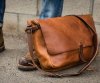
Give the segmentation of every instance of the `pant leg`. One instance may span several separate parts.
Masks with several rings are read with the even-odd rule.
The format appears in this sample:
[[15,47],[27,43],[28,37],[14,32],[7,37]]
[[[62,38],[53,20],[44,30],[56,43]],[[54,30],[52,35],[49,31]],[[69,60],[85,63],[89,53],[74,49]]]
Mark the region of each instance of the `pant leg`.
[[5,9],[5,4],[6,0],[0,0],[0,23],[3,24],[3,21]]
[[65,0],[42,0],[42,9],[40,15],[40,17],[41,19],[48,18],[61,16],[63,7],[63,1]]

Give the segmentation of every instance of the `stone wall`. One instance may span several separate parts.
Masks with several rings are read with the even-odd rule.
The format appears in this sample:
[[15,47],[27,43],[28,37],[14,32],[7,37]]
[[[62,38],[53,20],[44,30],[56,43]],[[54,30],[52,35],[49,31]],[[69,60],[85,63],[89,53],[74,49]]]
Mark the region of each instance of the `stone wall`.
[[[38,17],[37,14],[39,9],[40,12],[41,4],[40,5],[41,1],[42,0],[6,0],[6,10],[4,22],[4,33],[8,35],[19,35],[24,33],[24,29],[26,28],[26,21],[29,19],[34,19]],[[76,14],[87,14],[91,13],[92,8],[91,6],[91,2],[94,0],[64,0],[64,2],[63,15]],[[94,9],[93,13],[94,19],[96,23],[100,24],[100,0],[95,0],[94,5]]]

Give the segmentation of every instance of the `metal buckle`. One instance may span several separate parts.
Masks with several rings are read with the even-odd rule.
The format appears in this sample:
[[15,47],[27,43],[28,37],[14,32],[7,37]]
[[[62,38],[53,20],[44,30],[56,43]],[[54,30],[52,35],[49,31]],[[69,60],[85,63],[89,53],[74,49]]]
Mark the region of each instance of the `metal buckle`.
[[24,31],[28,33],[33,33],[41,27],[38,25],[37,25],[33,27],[31,26],[27,26],[26,30]]

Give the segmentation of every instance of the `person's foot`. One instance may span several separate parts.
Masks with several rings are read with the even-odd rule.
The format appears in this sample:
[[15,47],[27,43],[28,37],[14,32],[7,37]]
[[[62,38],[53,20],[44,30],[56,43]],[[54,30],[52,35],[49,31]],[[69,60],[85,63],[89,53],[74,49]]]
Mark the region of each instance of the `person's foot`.
[[0,26],[0,53],[4,51],[5,49],[4,41],[2,28]]
[[20,70],[24,71],[28,71],[37,70],[37,69],[33,63],[32,62],[30,58],[29,59],[29,54],[27,54],[26,57],[23,57],[19,59],[18,68]]
[[0,53],[4,51],[5,49],[4,42],[0,44]]

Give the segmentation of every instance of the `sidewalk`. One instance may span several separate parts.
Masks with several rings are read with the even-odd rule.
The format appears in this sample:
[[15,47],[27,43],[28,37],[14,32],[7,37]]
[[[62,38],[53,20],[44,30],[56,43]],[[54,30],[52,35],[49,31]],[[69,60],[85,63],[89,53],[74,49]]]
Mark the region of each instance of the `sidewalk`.
[[[0,83],[100,83],[100,62],[99,64],[100,58],[100,54],[98,55],[96,59],[91,66],[96,70],[92,71],[86,71],[84,74],[77,77],[71,77],[59,78],[55,78],[43,77],[43,75],[41,75],[40,76],[39,71],[31,72],[24,72],[20,71],[17,69],[17,65],[19,58],[25,55],[28,49],[26,40],[26,36],[24,30],[26,27],[26,23],[27,19],[37,18],[36,13],[36,0],[7,0],[7,7],[5,17],[4,31],[5,43],[6,47],[6,51],[0,54]],[[89,13],[89,1],[91,0],[65,0],[64,6],[64,10],[63,15],[70,14],[85,14]],[[96,27],[99,38],[100,39],[100,4],[100,0],[95,0],[94,11],[93,16],[96,23]],[[75,69],[78,70],[78,68]]]
[[[6,51],[1,54],[0,55],[0,83],[99,83],[100,81],[100,62],[99,64],[100,58],[100,54],[98,55],[96,59],[91,66],[96,70],[92,71],[86,71],[84,74],[77,77],[73,77],[57,78],[53,78],[45,77],[39,73],[39,71],[28,72],[24,72],[20,71],[17,69],[17,65],[19,58],[25,55],[27,51],[27,44],[25,40],[23,42],[23,39],[18,37],[16,38],[17,37],[8,36],[10,37],[5,36]],[[78,68],[74,69],[77,70],[78,70]],[[72,72],[73,72],[73,70],[69,71]]]

